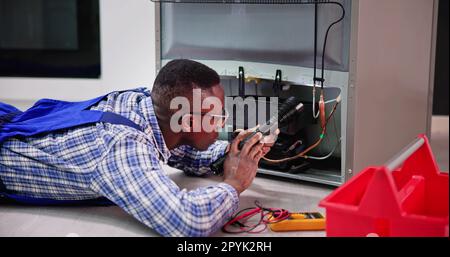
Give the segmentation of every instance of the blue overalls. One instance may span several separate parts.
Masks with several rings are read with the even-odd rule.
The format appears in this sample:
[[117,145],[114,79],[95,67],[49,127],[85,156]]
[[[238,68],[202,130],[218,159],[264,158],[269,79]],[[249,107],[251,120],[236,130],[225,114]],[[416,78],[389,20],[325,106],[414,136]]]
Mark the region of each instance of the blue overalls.
[[[90,110],[88,109],[95,105],[107,96],[104,95],[90,100],[79,102],[70,102],[48,99],[42,99],[37,102],[29,109],[23,112],[13,106],[0,102],[0,147],[5,140],[14,137],[26,137],[44,134],[61,130],[70,129],[78,126],[103,122],[125,125],[142,131],[141,127],[123,116],[110,112],[105,112]],[[5,198],[10,201],[23,204],[42,205],[111,205],[114,204],[107,199],[103,198],[88,200],[58,200],[28,197],[19,195],[6,188],[0,177],[0,198]]]

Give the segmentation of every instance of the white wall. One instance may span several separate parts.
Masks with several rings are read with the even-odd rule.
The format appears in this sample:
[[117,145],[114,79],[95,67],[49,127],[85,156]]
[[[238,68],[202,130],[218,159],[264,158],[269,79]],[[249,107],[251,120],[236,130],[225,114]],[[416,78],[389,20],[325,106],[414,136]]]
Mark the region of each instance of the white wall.
[[41,98],[51,98],[67,100],[79,100],[91,98],[115,90],[133,88],[141,86],[151,87],[155,76],[155,26],[154,3],[149,0],[100,0],[101,65],[101,79],[61,79],[39,78],[10,78],[0,77],[0,101],[14,104],[20,108],[24,108]]

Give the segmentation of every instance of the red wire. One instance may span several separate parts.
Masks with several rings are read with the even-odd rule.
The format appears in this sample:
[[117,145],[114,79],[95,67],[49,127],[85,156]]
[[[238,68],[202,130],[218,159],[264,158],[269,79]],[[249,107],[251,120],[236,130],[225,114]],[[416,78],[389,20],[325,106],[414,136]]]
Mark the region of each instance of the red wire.
[[[290,213],[286,210],[277,208],[265,208],[260,206],[259,203],[255,202],[256,207],[246,212],[239,214],[242,210],[235,215],[238,215],[232,218],[222,227],[222,231],[226,233],[250,233],[254,234],[264,232],[267,228],[267,224],[270,224],[282,221],[290,217]],[[259,213],[261,215],[260,220],[254,225],[248,225],[248,220],[252,218]],[[226,228],[232,225],[239,225],[240,227],[238,231],[231,231]],[[260,226],[263,227],[259,230],[254,230]]]

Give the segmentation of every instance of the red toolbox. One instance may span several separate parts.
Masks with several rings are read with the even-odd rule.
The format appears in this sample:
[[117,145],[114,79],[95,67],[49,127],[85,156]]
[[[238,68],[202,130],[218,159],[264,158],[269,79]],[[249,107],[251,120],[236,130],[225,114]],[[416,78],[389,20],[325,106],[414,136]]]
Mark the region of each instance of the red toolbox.
[[320,206],[326,208],[326,226],[327,236],[336,237],[344,236],[349,237],[374,236],[391,237],[449,237],[449,180],[448,173],[441,173],[438,168],[426,136],[420,135],[417,139],[403,150],[386,165],[379,167],[370,167],[362,171],[327,197],[321,201]]

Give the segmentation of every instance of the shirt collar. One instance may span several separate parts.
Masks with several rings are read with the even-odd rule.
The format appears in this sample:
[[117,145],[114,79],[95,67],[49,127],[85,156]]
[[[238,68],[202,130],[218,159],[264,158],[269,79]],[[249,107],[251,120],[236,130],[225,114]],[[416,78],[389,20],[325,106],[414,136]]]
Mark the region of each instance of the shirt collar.
[[141,114],[149,123],[150,128],[145,128],[145,133],[149,133],[153,140],[157,151],[160,156],[158,158],[162,159],[166,164],[171,154],[169,149],[166,144],[154,110],[154,106],[149,92],[146,92],[146,97],[140,103],[140,108]]

